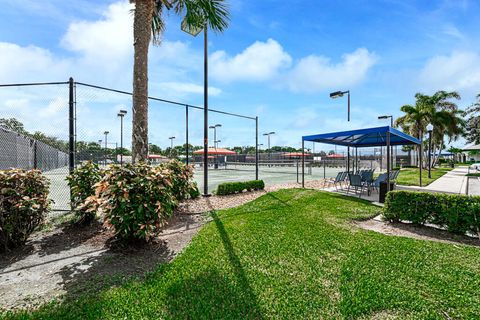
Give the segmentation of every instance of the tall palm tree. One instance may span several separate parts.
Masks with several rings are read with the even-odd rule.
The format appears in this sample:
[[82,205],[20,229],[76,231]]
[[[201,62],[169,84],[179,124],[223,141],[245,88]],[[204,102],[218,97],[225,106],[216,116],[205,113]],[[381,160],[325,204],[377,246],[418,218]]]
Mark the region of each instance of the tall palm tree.
[[[434,95],[430,96],[419,93],[415,95],[416,101],[415,105],[406,105],[401,107],[401,111],[405,112],[405,115],[397,119],[396,124],[404,130],[417,138],[421,138],[426,131],[426,127],[430,122],[434,128],[432,134],[432,138],[433,154],[437,149],[440,153],[444,146],[444,139],[446,135],[450,141],[457,139],[463,131],[465,123],[462,117],[463,113],[451,99],[460,99],[460,95],[456,92],[437,91]],[[435,156],[433,162],[434,164],[438,156]]]
[[173,9],[176,14],[184,16],[183,22],[187,28],[200,28],[207,27],[216,32],[222,32],[228,25],[228,11],[226,6],[224,0],[130,0],[130,2],[135,4],[133,32],[134,34],[134,54],[132,111],[133,117],[132,142],[132,158],[133,162],[141,161],[147,159],[148,151],[148,54],[149,46],[152,41],[156,45],[160,45],[160,38],[165,28],[164,18],[163,14],[167,11]]

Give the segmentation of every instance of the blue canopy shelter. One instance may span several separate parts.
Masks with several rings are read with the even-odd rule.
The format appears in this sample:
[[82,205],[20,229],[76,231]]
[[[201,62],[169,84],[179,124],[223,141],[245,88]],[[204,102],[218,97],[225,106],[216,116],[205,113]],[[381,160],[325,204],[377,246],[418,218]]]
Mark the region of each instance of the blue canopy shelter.
[[[383,126],[381,127],[367,128],[354,130],[303,136],[302,139],[302,150],[304,150],[304,142],[309,141],[357,148],[366,147],[387,146],[387,172],[390,172],[390,147],[398,145],[420,145],[422,148],[421,141],[396,129],[389,126]],[[302,187],[304,187],[304,159],[302,159]],[[347,171],[350,171],[349,164],[350,158],[350,154],[347,155]],[[387,175],[387,191],[390,185],[389,176]],[[422,185],[421,181],[422,169],[420,165],[420,186]],[[420,157],[422,153],[420,148]]]

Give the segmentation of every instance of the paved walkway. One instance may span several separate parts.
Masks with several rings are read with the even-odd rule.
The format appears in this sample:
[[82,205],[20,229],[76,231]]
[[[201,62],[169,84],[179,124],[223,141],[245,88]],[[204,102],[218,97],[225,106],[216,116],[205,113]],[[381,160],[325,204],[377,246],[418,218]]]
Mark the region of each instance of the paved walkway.
[[466,194],[467,191],[468,177],[465,176],[468,172],[468,167],[459,167],[450,171],[427,186],[423,187],[397,186],[399,187],[396,189],[410,190],[414,190],[430,192],[441,192],[445,193]]

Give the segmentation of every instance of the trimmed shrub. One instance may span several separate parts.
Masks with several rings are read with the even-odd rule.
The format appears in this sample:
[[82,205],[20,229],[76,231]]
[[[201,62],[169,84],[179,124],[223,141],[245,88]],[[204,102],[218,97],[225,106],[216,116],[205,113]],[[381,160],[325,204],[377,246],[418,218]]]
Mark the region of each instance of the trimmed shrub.
[[88,197],[82,208],[88,212],[98,212],[104,215],[106,222],[114,227],[118,237],[126,241],[137,240],[148,241],[164,224],[173,213],[178,204],[178,200],[194,195],[198,190],[195,184],[191,182],[193,172],[190,167],[177,163],[154,166],[143,163],[128,164],[124,166],[112,165],[106,170],[102,179],[96,186],[95,195]]
[[0,170],[0,251],[4,251],[21,245],[25,243],[28,237],[43,221],[52,201],[48,199],[48,194],[49,180],[38,170],[32,170],[14,169],[12,170]]
[[94,185],[99,182],[102,178],[103,173],[97,164],[91,161],[87,161],[73,171],[67,178],[71,191],[71,204],[77,217],[79,223],[89,223],[94,220],[97,212],[87,210],[83,205],[87,198],[95,194],[95,189]]
[[196,183],[192,181],[193,177],[194,170],[192,165],[187,165],[177,160],[173,160],[161,165],[161,166],[171,171],[172,187],[172,191],[177,200],[183,200],[187,198],[197,198],[200,194]]
[[216,194],[219,195],[227,195],[231,194],[240,193],[244,191],[245,190],[249,191],[258,190],[263,190],[265,186],[264,181],[262,180],[251,180],[253,181],[239,182],[232,182],[224,183],[220,184],[217,188]]
[[432,223],[445,228],[451,232],[462,234],[469,232],[480,236],[480,197],[463,195],[406,191],[397,190],[389,192],[386,198],[383,215],[387,219],[391,221],[409,221],[415,224],[419,224]]

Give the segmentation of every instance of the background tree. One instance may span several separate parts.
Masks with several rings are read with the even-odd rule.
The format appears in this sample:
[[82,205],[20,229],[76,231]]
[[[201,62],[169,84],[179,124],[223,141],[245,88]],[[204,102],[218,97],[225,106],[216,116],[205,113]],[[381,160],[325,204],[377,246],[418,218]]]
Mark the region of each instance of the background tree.
[[16,132],[20,134],[28,135],[27,131],[24,127],[23,123],[19,121],[15,118],[0,118],[0,127],[2,127],[8,130]]
[[177,15],[185,15],[182,23],[188,28],[202,28],[207,27],[216,32],[221,32],[227,27],[228,17],[228,11],[223,0],[130,0],[130,2],[135,4],[133,29],[134,39],[133,95],[132,100],[133,127],[132,132],[132,158],[133,162],[146,160],[148,153],[148,52],[150,43],[152,39],[154,44],[159,45],[161,36],[165,28],[164,13],[172,8]]
[[466,111],[467,120],[466,121],[465,137],[468,143],[480,144],[480,94],[478,94],[476,98],[476,102],[471,105]]

